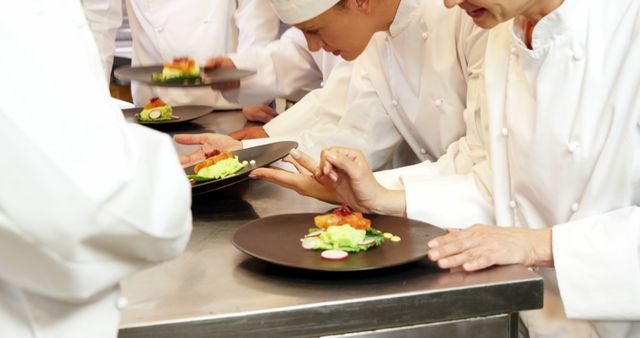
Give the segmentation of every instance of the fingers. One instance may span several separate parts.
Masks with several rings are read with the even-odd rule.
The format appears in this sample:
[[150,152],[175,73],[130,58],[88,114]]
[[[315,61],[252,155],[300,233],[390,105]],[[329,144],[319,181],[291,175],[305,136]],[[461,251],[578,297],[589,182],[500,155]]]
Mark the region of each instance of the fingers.
[[479,241],[478,237],[471,236],[465,233],[465,231],[460,231],[458,232],[449,234],[433,240],[428,243],[428,244],[431,249],[428,255],[431,260],[436,261],[442,258],[459,254],[476,246]]
[[258,138],[266,138],[270,136],[266,132],[263,127],[259,126],[251,127],[246,128],[230,133],[229,136],[237,140],[253,139]]
[[315,174],[319,171],[318,165],[316,161],[312,159],[309,155],[295,148],[290,150],[290,156],[301,166],[308,171]]
[[483,247],[477,247],[463,251],[458,254],[441,259],[437,261],[439,268],[448,269],[462,267],[463,270],[468,271],[474,271],[486,268],[494,264],[493,260],[493,256],[490,251]]
[[219,68],[236,68],[236,67],[232,60],[229,58],[225,56],[217,56],[215,57],[210,58],[204,63],[204,68],[207,70]]
[[293,159],[291,155],[288,155],[281,160],[284,162],[289,163],[293,165],[299,173],[305,175],[309,176],[313,176],[313,173],[308,170],[297,161]]
[[174,135],[174,141],[177,143],[185,145],[202,145],[207,143],[208,136],[207,135],[209,134],[178,134]]
[[347,157],[347,155],[337,152],[327,151],[325,154],[325,164],[321,168],[324,174],[330,177],[332,181],[336,182],[338,177],[334,170],[332,173],[333,167],[338,169],[351,179],[358,179],[364,175],[367,172],[368,168],[365,168],[359,165],[351,158]]
[[256,178],[264,180],[284,187],[293,190],[302,195],[311,197],[332,203],[339,203],[340,201],[339,196],[333,191],[326,188],[316,181],[313,177],[289,172],[281,169],[265,168],[257,168],[251,172],[250,176]]
[[244,106],[242,111],[244,116],[251,121],[255,121],[268,122],[278,115],[278,113],[266,104],[260,105],[254,105]]
[[229,133],[228,136],[229,136],[236,140],[240,141],[245,139],[247,134],[247,128],[243,129],[242,129]]

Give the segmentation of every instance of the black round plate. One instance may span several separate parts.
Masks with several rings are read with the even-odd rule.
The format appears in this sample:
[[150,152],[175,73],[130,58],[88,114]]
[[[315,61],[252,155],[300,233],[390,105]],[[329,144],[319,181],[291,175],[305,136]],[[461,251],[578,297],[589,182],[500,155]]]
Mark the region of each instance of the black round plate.
[[321,251],[307,250],[302,248],[300,240],[314,225],[314,217],[318,214],[304,213],[302,214],[286,214],[258,219],[246,224],[235,232],[232,242],[238,249],[251,256],[272,263],[289,267],[322,271],[360,271],[386,268],[414,262],[426,258],[428,250],[427,242],[431,239],[446,233],[443,229],[420,221],[400,217],[377,215],[365,215],[372,220],[372,227],[384,232],[388,232],[401,237],[401,241],[395,242],[387,239],[379,246],[362,252],[352,253],[344,260],[332,261],[321,258]]
[[189,106],[173,106],[173,115],[180,117],[178,119],[163,121],[145,122],[139,121],[135,115],[140,113],[143,109],[139,107],[123,109],[122,110],[127,120],[145,125],[162,125],[182,123],[190,121],[209,114],[214,109],[209,106],[203,106],[191,105]]

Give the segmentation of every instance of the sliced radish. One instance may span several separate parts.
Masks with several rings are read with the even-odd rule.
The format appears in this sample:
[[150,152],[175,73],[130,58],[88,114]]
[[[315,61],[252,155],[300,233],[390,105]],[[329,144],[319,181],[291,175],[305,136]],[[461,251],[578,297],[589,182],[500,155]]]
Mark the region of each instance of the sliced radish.
[[160,118],[161,114],[161,111],[157,109],[155,109],[150,111],[148,116],[152,119],[156,119]]
[[334,260],[334,261],[346,259],[348,257],[348,253],[344,251],[340,250],[326,250],[321,253],[321,257],[328,260]]
[[302,247],[306,250],[312,250],[319,246],[321,243],[321,241],[317,238],[313,237],[315,238],[309,238],[305,239],[300,243],[302,243]]
[[320,236],[323,232],[322,230],[317,230],[319,231],[315,231],[310,233],[305,236],[305,238],[309,238],[316,237]]
[[358,245],[364,246],[369,245],[374,243],[375,241],[374,239],[368,238],[370,239],[366,239],[361,242],[358,243]]

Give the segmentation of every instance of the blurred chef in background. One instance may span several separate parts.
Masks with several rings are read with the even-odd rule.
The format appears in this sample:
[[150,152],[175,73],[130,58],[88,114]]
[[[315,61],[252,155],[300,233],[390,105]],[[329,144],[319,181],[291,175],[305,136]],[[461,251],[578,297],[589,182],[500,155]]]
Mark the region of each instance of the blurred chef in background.
[[0,40],[11,46],[11,52],[0,53],[0,90],[3,94],[0,103],[0,173],[0,319],[0,338],[53,337],[77,338],[96,337],[113,338],[117,336],[121,309],[128,303],[120,295],[119,282],[131,274],[157,263],[176,257],[185,247],[191,233],[190,186],[180,166],[170,137],[135,124],[127,124],[110,97],[98,51],[79,2],[75,0],[45,1],[25,0],[3,4],[0,13]]
[[[207,59],[213,56],[246,50],[253,46],[264,46],[278,37],[279,21],[267,0],[217,0],[177,1],[165,0],[157,1],[125,0],[126,7],[131,27],[133,46],[132,66],[139,66],[167,63],[176,57],[188,56],[203,65]],[[111,73],[117,28],[121,27],[123,14],[122,0],[82,0],[86,16],[93,31],[100,51],[106,75]],[[206,88],[177,88],[155,87],[133,82],[131,86],[134,105],[143,106],[153,97],[160,97],[170,105],[206,105],[219,108],[238,107],[223,99],[219,92]]]
[[[263,102],[271,102],[275,98],[287,98],[299,91],[307,91],[323,86],[336,66],[344,61],[341,57],[322,50],[310,51],[303,34],[299,29],[291,27],[277,40],[272,42],[265,46],[254,46],[245,50],[227,55],[214,57],[206,62],[205,67],[210,68],[226,67],[256,70],[256,74],[240,81],[237,88],[222,91],[223,96],[229,101],[243,105],[243,113],[248,120],[253,121],[268,122],[279,114],[274,109]],[[347,64],[342,68],[351,68]]]

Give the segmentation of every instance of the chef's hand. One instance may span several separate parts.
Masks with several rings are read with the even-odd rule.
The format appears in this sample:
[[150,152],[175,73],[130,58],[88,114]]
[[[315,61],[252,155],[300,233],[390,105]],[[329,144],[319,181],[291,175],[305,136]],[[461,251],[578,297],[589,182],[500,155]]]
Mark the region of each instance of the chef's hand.
[[263,127],[259,126],[253,126],[255,127],[250,127],[238,130],[230,133],[229,136],[236,140],[240,140],[239,141],[248,139],[265,138],[270,137],[266,132]]
[[450,230],[448,234],[435,238],[428,242],[429,249],[428,258],[437,263],[440,268],[455,268],[460,267],[466,271],[474,271],[497,265],[521,264],[528,267],[535,266],[553,266],[553,259],[551,243],[551,229],[540,229],[508,228],[491,225],[481,225],[477,224],[467,229],[461,230]]
[[242,143],[226,135],[209,133],[204,133],[202,134],[178,134],[174,136],[175,143],[186,145],[201,145],[200,149],[194,152],[180,155],[181,164],[185,167],[193,165],[205,159],[205,154],[214,151],[212,150],[231,151],[242,149]]
[[378,183],[369,167],[363,154],[359,151],[351,149],[334,147],[324,150],[321,156],[320,171],[316,177],[319,181],[322,176],[328,177],[333,187],[340,196],[343,202],[358,211],[389,215],[404,216],[406,212],[406,204],[404,190],[388,190]]
[[301,195],[312,197],[329,203],[340,204],[342,201],[326,177],[320,177],[320,179],[316,179],[316,175],[319,171],[317,163],[306,154],[296,149],[292,149],[289,155],[282,160],[285,162],[290,163],[296,167],[297,173],[275,168],[258,168],[252,171],[250,177],[261,179],[284,187],[295,191]]
[[250,105],[242,107],[242,112],[246,119],[250,121],[256,121],[266,123],[272,120],[273,118],[278,116],[278,113],[274,110],[267,104],[262,104],[258,105]]
[[[231,68],[235,69],[237,68],[233,61],[229,57],[225,56],[217,56],[208,59],[204,65],[205,72],[207,70],[211,70],[219,68]],[[234,89],[240,87],[240,81],[234,81],[226,84],[220,88],[214,88],[218,90],[223,90]]]

